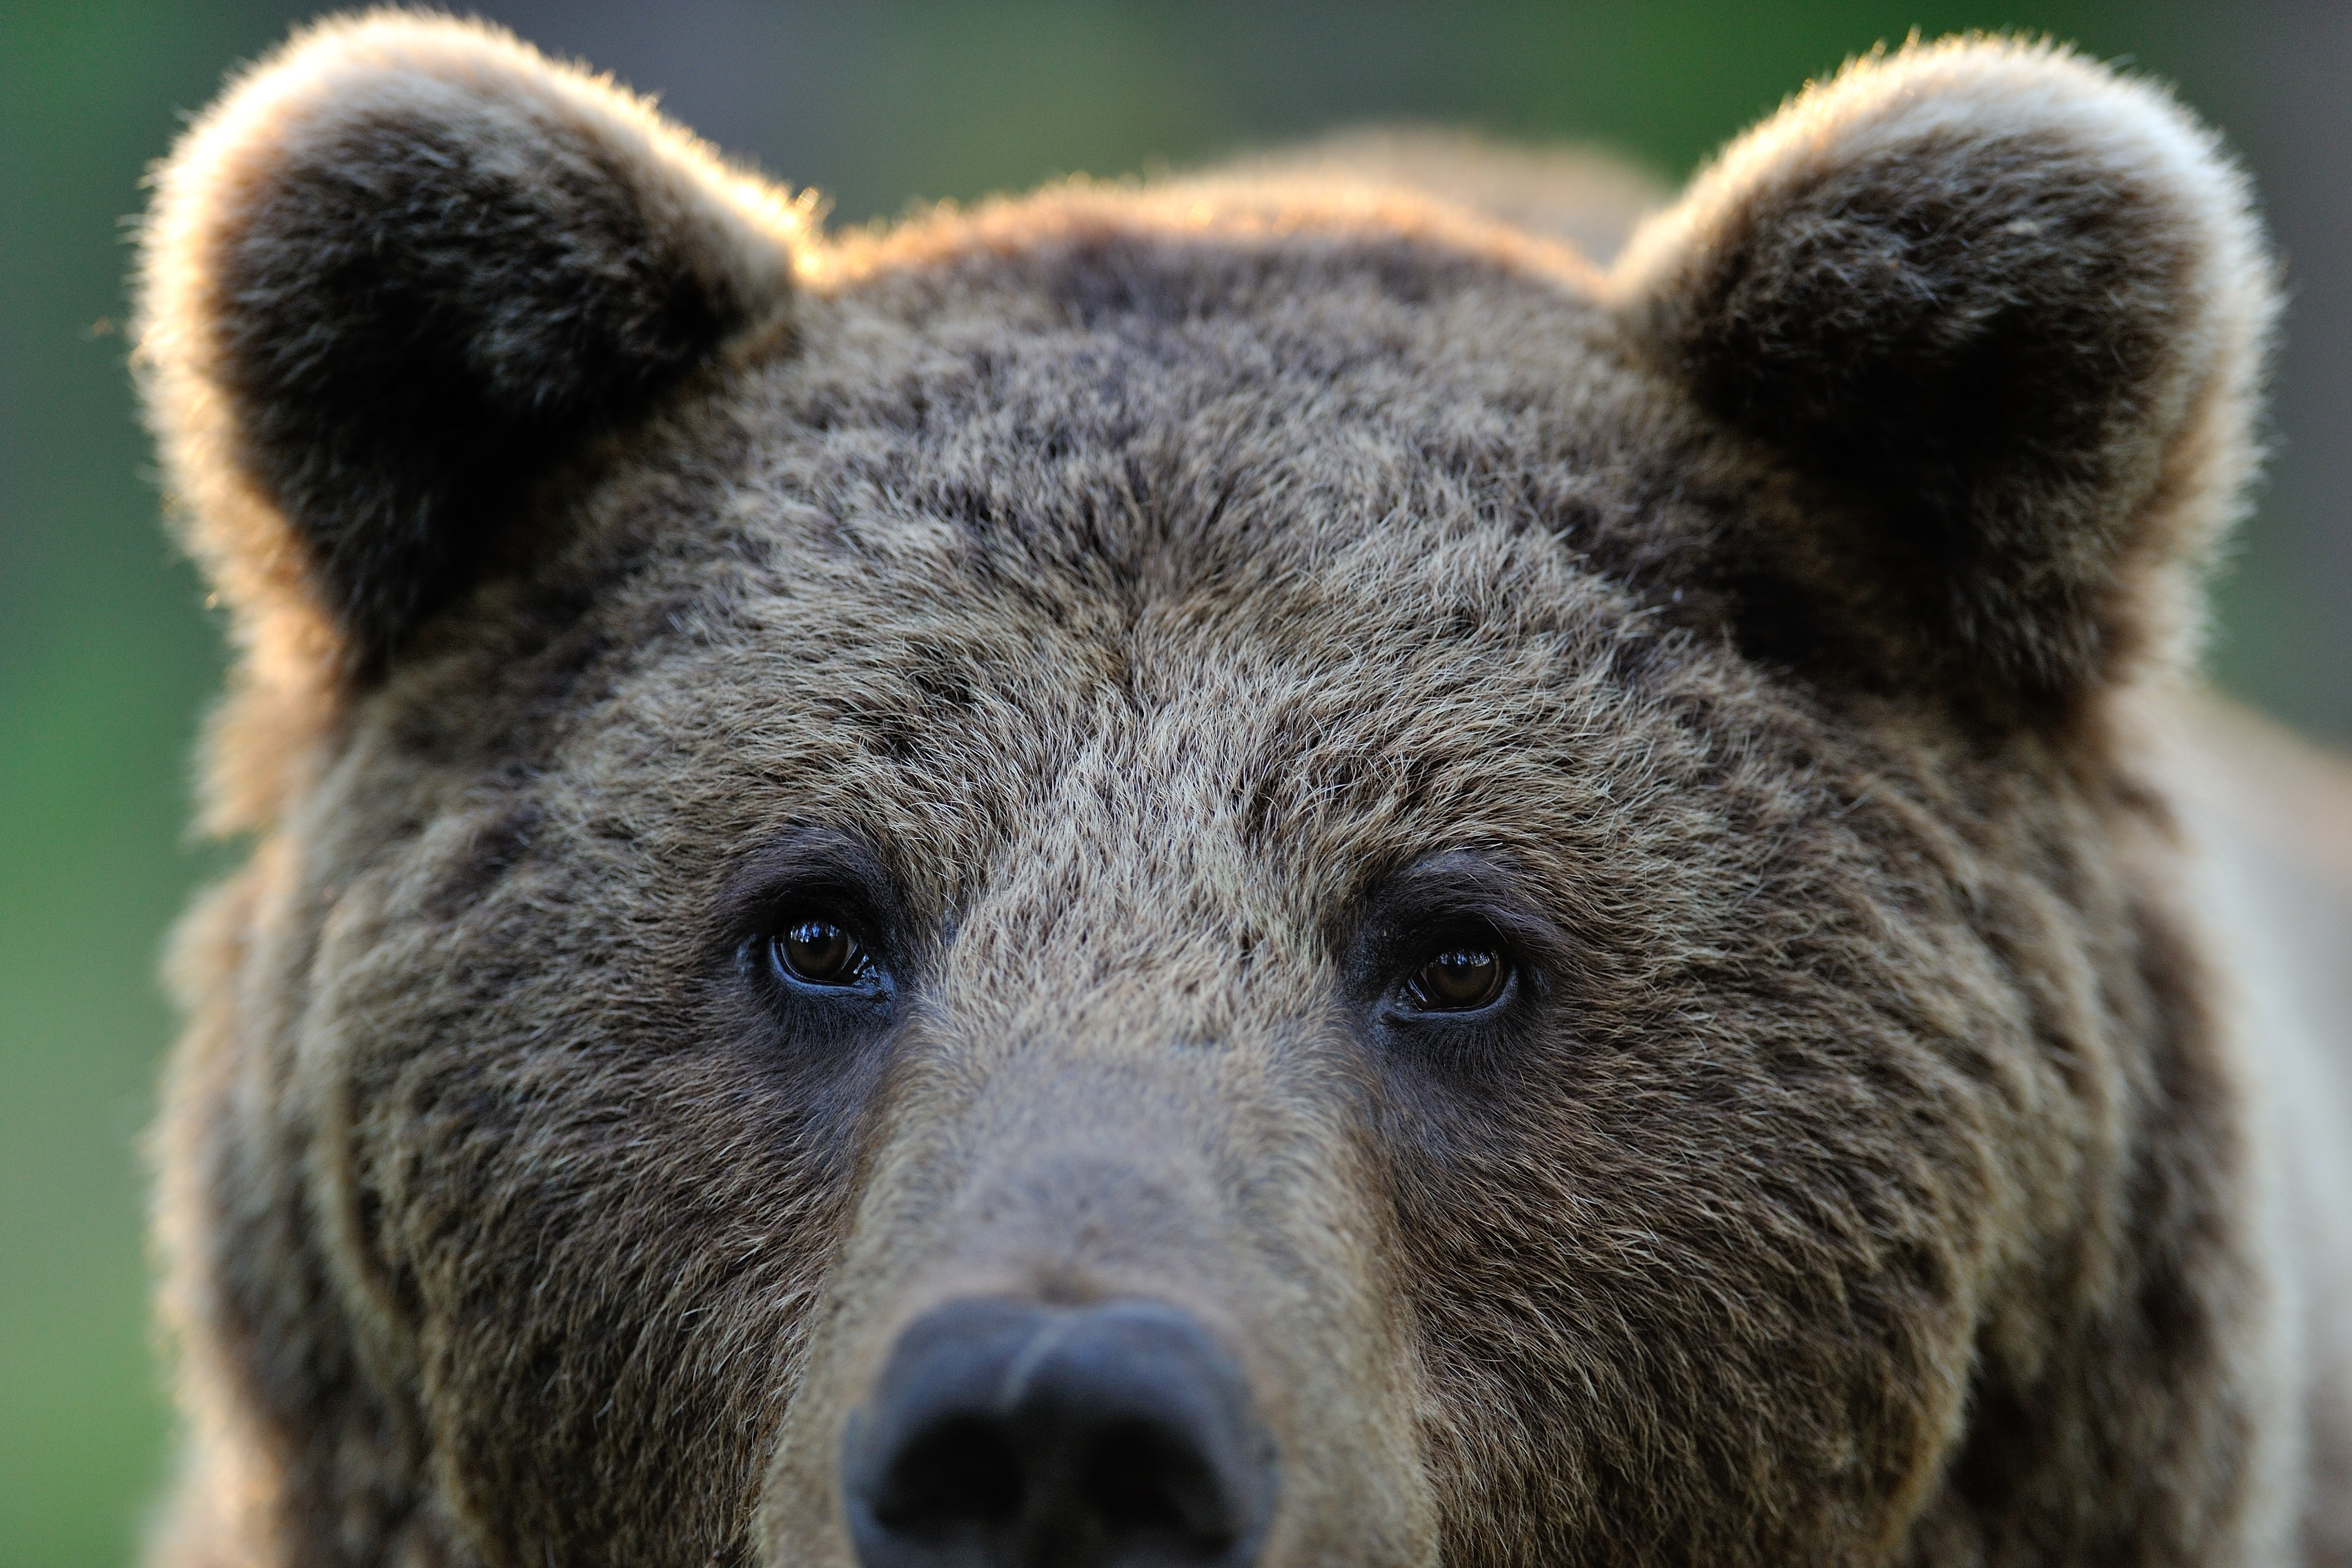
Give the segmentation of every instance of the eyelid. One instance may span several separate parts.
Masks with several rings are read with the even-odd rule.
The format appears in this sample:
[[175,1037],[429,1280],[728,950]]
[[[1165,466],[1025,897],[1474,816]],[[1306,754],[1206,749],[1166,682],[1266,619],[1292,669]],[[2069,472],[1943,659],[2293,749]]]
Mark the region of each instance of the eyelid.
[[[1351,942],[1353,968],[1365,1002],[1387,1009],[1406,1002],[1408,990],[1426,966],[1445,953],[1470,948],[1491,951],[1512,976],[1510,994],[1528,1001],[1550,991],[1555,974],[1573,974],[1576,963],[1564,933],[1548,915],[1541,893],[1519,867],[1480,852],[1460,851],[1426,858],[1390,876],[1365,902]],[[1502,998],[1489,1007],[1515,1005]]]
[[748,857],[721,893],[717,911],[727,945],[740,952],[751,951],[803,920],[821,919],[838,925],[877,962],[893,965],[902,957],[903,920],[897,884],[883,859],[856,836],[829,829],[803,828],[790,831]]
[[1367,946],[1367,956],[1375,967],[1399,977],[1408,977],[1448,953],[1486,950],[1507,966],[1517,969],[1538,963],[1552,943],[1550,929],[1522,919],[1498,918],[1499,911],[1466,907],[1450,911],[1441,908],[1415,912],[1402,918],[1384,919]]

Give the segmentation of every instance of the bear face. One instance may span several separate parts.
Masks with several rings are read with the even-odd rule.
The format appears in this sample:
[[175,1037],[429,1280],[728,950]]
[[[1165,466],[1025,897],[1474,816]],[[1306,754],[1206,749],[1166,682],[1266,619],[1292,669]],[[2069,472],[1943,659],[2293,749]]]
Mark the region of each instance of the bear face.
[[[1255,180],[1057,192],[839,242],[627,99],[478,27],[385,16],[314,31],[239,86],[163,173],[145,263],[148,387],[194,544],[238,605],[248,656],[212,743],[220,818],[260,831],[254,864],[192,922],[180,967],[196,1020],[169,1098],[163,1218],[199,1444],[174,1537],[191,1561],[1464,1563],[2255,1560],[2291,1519],[2290,1449],[2237,1069],[2175,878],[2176,831],[2132,726],[2181,655],[2198,563],[2234,504],[2270,295],[2243,193],[2204,134],[2155,93],[2045,48],[1950,45],[1860,66],[1730,152],[1612,268],[1419,193]],[[940,1392],[982,1372],[997,1392],[1058,1376],[1118,1418],[1046,1438]]]

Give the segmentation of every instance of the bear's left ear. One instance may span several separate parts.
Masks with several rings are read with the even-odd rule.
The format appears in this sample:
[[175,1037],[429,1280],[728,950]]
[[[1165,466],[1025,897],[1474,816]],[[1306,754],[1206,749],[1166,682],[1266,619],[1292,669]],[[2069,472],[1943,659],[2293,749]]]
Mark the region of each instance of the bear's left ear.
[[722,162],[643,102],[479,23],[386,10],[316,26],[242,76],[162,164],[142,239],[138,356],[150,412],[193,548],[264,655],[362,677],[381,668],[421,622],[467,587],[490,536],[555,463],[787,302],[805,206]]
[[1898,665],[1871,677],[1902,686],[1962,687],[2009,710],[2064,706],[2148,661],[2186,657],[2199,625],[2202,566],[2234,514],[2257,456],[2252,425],[2274,301],[2273,273],[2242,180],[2209,133],[2166,94],[2049,46],[1974,38],[1870,57],[1806,92],[1729,149],[1633,241],[1612,277],[1613,298],[1637,337],[1710,413],[1756,440],[1797,478],[1804,536],[1748,539],[1748,566],[1793,601],[1763,612],[1781,632]]

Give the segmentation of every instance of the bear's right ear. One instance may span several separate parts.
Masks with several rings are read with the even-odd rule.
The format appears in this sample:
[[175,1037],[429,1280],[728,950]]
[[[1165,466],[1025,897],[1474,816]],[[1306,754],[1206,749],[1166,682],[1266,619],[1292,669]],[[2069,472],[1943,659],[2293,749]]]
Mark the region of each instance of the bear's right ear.
[[530,485],[591,434],[627,416],[731,338],[780,312],[791,298],[794,246],[809,208],[726,164],[643,102],[481,24],[381,11],[310,28],[238,79],[160,167],[142,243],[137,356],[148,406],[191,544],[259,652],[367,679],[425,619],[467,587],[488,538]]

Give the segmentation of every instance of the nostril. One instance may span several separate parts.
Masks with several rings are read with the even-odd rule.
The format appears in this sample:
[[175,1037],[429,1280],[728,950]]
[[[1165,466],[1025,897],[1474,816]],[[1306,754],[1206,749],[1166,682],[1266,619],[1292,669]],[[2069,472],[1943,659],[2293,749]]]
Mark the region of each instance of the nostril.
[[1003,1424],[974,1416],[950,1417],[915,1437],[888,1469],[873,1500],[875,1520],[890,1531],[941,1544],[960,1533],[985,1533],[1018,1520],[1024,1502],[1024,1477]]
[[1193,1448],[1155,1426],[1131,1424],[1102,1434],[1093,1453],[1085,1460],[1080,1485],[1087,1505],[1110,1535],[1118,1537],[1160,1537],[1190,1544],[1201,1553],[1213,1556],[1231,1543],[1234,1527],[1216,1479]]
[[1153,1303],[1127,1301],[1077,1310],[976,1299],[934,1310],[901,1333],[866,1406],[852,1416],[843,1440],[845,1502],[853,1541],[864,1568],[1245,1568],[1255,1562],[1276,1500],[1274,1453],[1234,1361],[1186,1315]]

